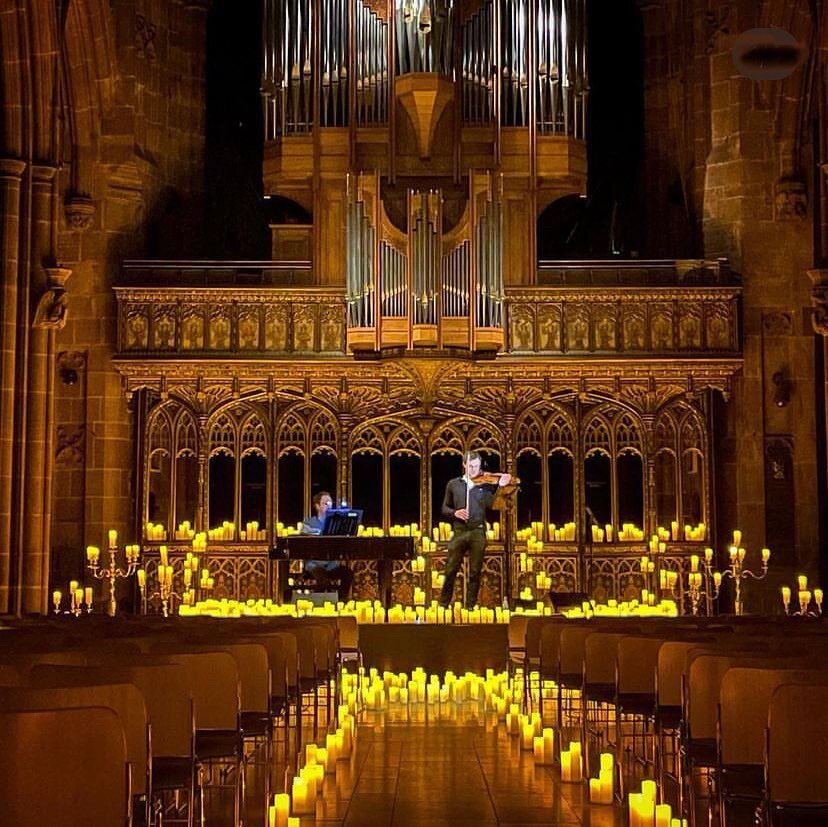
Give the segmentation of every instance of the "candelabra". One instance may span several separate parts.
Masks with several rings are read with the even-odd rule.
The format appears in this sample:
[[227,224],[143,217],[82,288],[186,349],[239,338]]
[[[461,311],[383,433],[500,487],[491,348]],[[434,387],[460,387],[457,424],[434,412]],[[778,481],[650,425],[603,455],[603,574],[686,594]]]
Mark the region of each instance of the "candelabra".
[[61,605],[63,594],[60,590],[53,590],[52,597],[54,608],[54,614],[69,614],[78,617],[84,613],[84,603],[86,606],[85,612],[88,614],[92,612],[92,591],[91,587],[80,588],[78,581],[72,580],[69,585],[69,594],[70,604],[68,609],[62,610]]
[[[160,558],[157,571],[158,583],[158,590],[148,594],[146,586],[146,572],[142,569],[138,571],[138,582],[141,595],[142,613],[147,614],[149,600],[160,600],[163,616],[169,617],[170,609],[174,609],[174,601],[188,605],[194,605],[197,601],[197,591],[193,584],[193,576],[199,569],[199,557],[187,551],[186,559],[182,560],[183,591],[177,592],[174,587],[175,571],[169,563],[168,548],[162,545],[159,549]],[[209,569],[205,568],[201,570],[200,590],[209,592],[213,589],[214,579],[209,574]],[[194,543],[194,548],[202,547]]]
[[690,558],[690,571],[688,575],[688,595],[690,599],[692,614],[698,615],[702,598],[705,602],[705,614],[710,617],[713,613],[713,601],[718,598],[722,580],[721,573],[713,571],[713,549],[709,547],[705,549],[703,565],[703,571],[698,570],[701,562],[699,556],[694,554]]
[[[807,577],[801,574],[798,578],[798,587],[799,611],[790,613],[791,589],[787,586],[782,586],[781,591],[785,614],[789,616],[816,617],[822,617],[823,592],[821,588],[814,589],[813,594],[807,587]],[[810,606],[812,598],[812,593],[816,611],[810,611]]]
[[115,595],[115,586],[117,579],[131,577],[137,570],[139,565],[140,547],[136,545],[129,545],[125,546],[126,569],[122,569],[117,566],[116,555],[118,551],[116,530],[110,530],[108,534],[110,562],[108,568],[101,568],[100,563],[100,549],[95,546],[87,546],[87,554],[88,566],[96,579],[108,581],[109,597],[108,613],[110,617],[115,616],[117,607]]
[[[729,547],[730,567],[720,574],[721,579],[729,578],[733,581],[735,590],[734,599],[734,610],[736,615],[743,615],[742,581],[748,578],[759,581],[767,577],[769,560],[771,552],[766,548],[761,549],[761,573],[757,573],[745,567],[746,550],[738,545],[741,540],[741,531],[734,531],[734,543]],[[715,595],[718,596],[718,585]],[[718,573],[713,573],[715,578]]]

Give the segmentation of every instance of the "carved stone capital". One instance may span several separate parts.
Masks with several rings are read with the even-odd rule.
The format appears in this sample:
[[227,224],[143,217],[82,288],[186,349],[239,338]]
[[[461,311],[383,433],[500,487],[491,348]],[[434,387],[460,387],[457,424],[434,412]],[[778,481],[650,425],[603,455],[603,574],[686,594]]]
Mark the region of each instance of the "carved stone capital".
[[72,270],[68,268],[55,266],[57,267],[47,267],[43,269],[47,276],[49,287],[53,289],[65,290],[65,285],[72,273]]
[[26,163],[22,160],[10,158],[0,158],[0,179],[21,179],[26,167]]
[[814,310],[812,318],[812,323],[815,331],[824,336],[828,336],[828,269],[823,269],[819,270],[809,270],[808,274],[811,279],[813,285],[811,293],[811,300]]
[[777,182],[775,188],[775,220],[794,220],[804,218],[807,213],[807,193],[804,181],[793,177],[784,177]]
[[96,207],[92,199],[88,196],[80,194],[73,194],[67,199],[63,209],[68,227],[73,230],[83,231],[89,228],[93,221],[96,211]]
[[41,297],[36,308],[32,324],[33,328],[44,329],[61,329],[65,326],[66,320],[67,302],[65,290],[58,288],[48,288]]

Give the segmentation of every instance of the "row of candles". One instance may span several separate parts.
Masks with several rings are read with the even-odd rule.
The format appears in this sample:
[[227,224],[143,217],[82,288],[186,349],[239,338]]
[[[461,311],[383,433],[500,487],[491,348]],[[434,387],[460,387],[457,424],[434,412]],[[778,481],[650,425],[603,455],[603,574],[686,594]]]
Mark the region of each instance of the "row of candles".
[[[554,523],[545,524],[541,521],[532,521],[530,525],[515,531],[515,539],[519,542],[526,542],[529,550],[541,550],[544,542],[576,542],[577,524],[572,520],[559,526]],[[429,533],[415,523],[390,525],[388,536],[412,536],[422,543],[425,552],[436,543],[449,541],[453,535],[452,525],[441,520]],[[238,529],[232,521],[224,521],[222,525],[210,529],[205,533],[211,541],[234,541],[238,533],[239,540],[261,542],[267,539],[266,529],[257,521],[247,521],[243,529]],[[591,526],[592,542],[602,542],[639,542],[644,539],[645,531],[632,523],[624,523],[619,530],[611,524]],[[703,522],[681,527],[677,521],[673,521],[669,530],[658,526],[657,535],[662,542],[677,542],[682,539],[687,542],[704,542],[707,535],[707,527]],[[148,541],[162,542],[167,540],[167,530],[162,524],[147,522],[145,526],[145,536]],[[175,540],[190,541],[196,533],[190,521],[182,521],[173,533]],[[275,536],[289,536],[300,532],[302,523],[288,525],[278,520],[275,525]],[[502,527],[499,521],[486,524],[487,539],[498,541],[502,539]],[[384,536],[386,532],[380,527],[362,526],[362,530],[366,536]]]
[[93,588],[88,586],[82,588],[77,580],[73,580],[69,582],[68,591],[69,604],[67,609],[61,609],[63,598],[63,591],[55,589],[52,593],[52,597],[54,612],[56,614],[71,614],[78,616],[84,612],[84,604],[86,613],[91,613],[93,601]]
[[[299,827],[301,816],[315,814],[317,797],[323,795],[325,775],[335,775],[340,761],[350,760],[356,738],[356,704],[339,704],[337,712],[337,726],[334,732],[326,733],[325,747],[312,743],[305,745],[304,762],[296,775],[291,779],[290,792],[276,794],[268,808],[268,827]],[[344,695],[354,697],[357,677],[343,670],[342,685]]]

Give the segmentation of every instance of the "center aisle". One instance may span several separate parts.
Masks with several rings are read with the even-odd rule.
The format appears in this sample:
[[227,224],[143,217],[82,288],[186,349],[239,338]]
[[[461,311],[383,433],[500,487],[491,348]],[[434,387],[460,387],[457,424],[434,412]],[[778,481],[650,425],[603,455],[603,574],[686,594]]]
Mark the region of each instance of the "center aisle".
[[588,827],[622,827],[624,820],[621,807],[584,804],[584,787],[580,784],[561,784],[557,768],[535,766],[531,753],[520,749],[519,739],[508,737],[503,726],[492,720],[423,720],[412,722],[395,721],[393,712],[384,723],[382,713],[368,713],[358,728],[359,742],[351,773],[338,775],[335,793],[327,790],[317,807],[316,819],[301,822],[328,827],[470,827],[474,825],[512,827],[524,825],[584,825]]

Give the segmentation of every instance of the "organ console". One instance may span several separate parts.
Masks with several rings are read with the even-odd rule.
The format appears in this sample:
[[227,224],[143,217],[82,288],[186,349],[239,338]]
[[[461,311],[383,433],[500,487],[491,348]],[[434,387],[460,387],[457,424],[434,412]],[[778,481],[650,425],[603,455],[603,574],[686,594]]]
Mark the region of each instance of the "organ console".
[[279,589],[287,582],[289,561],[294,560],[336,560],[345,563],[352,560],[376,560],[377,566],[379,592],[384,606],[388,608],[391,604],[393,560],[413,559],[416,555],[413,537],[386,537],[315,535],[293,535],[276,538],[276,543],[270,550],[270,559],[277,562]]

